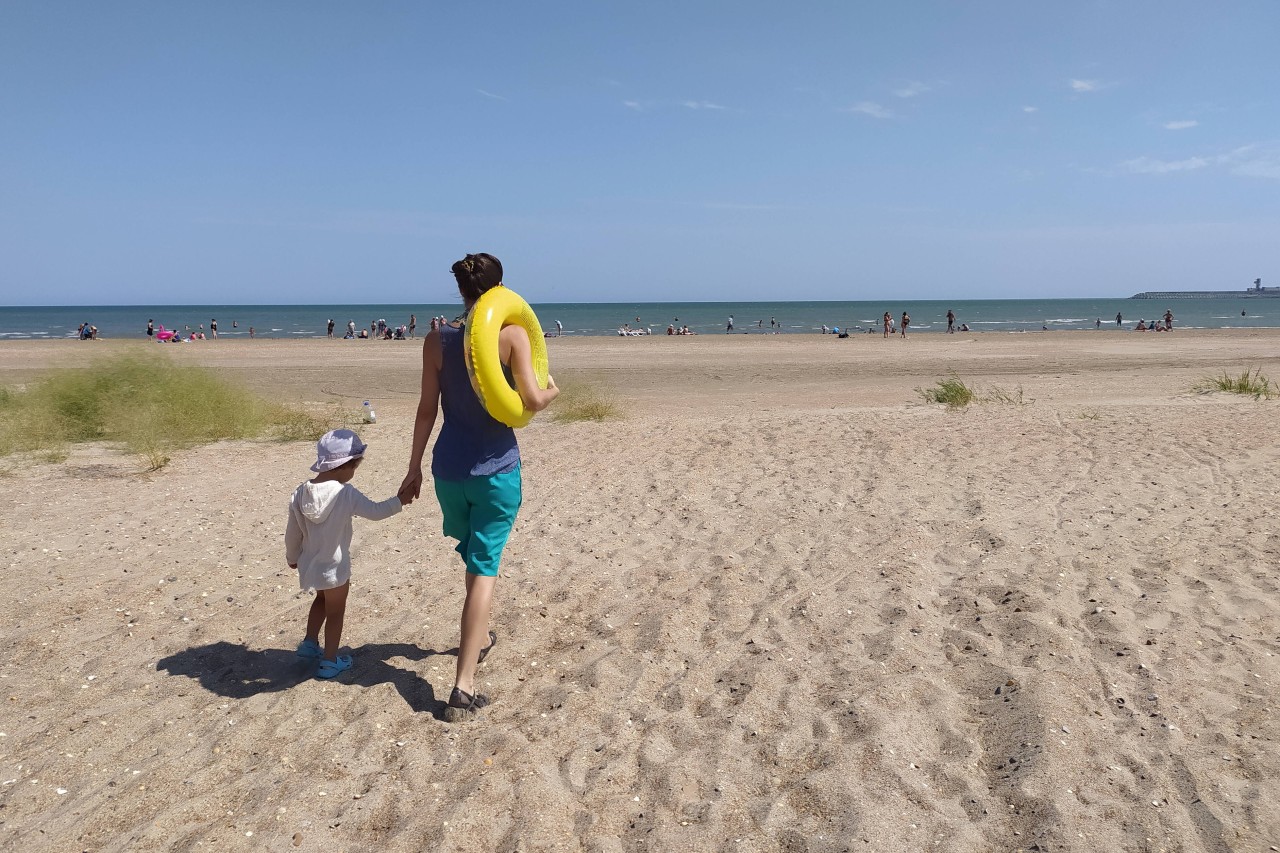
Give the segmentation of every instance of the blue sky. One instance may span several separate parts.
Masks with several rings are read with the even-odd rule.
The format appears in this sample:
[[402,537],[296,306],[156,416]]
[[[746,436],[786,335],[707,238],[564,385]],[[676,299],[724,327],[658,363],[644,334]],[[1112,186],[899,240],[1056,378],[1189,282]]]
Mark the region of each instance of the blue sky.
[[1280,3],[1128,2],[712,2],[447,4],[420,2],[41,2],[0,5],[0,304],[439,302],[456,298],[448,266],[468,251],[490,251],[504,260],[508,283],[534,301],[624,301],[1125,296],[1143,289],[1240,288],[1259,278],[1280,284]]

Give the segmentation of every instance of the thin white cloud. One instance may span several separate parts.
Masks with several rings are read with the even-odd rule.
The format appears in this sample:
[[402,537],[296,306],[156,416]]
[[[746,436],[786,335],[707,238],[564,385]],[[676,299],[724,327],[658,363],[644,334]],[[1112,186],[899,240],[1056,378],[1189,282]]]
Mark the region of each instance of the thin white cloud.
[[1078,93],[1084,93],[1097,91],[1101,89],[1106,85],[1101,81],[1097,80],[1073,79],[1068,80],[1069,87],[1074,91]]
[[1213,158],[1194,157],[1176,161],[1160,160],[1144,156],[1123,162],[1119,165],[1122,170],[1139,174],[1164,174],[1175,172],[1198,170],[1209,166],[1215,162]]
[[724,110],[728,108],[725,106],[711,102],[705,101],[686,100],[682,102],[682,106],[694,110]]
[[912,81],[901,87],[893,90],[892,94],[900,98],[911,98],[932,91],[933,87],[922,82],[916,81]]
[[867,115],[879,119],[887,119],[895,117],[893,112],[878,103],[870,101],[862,101],[844,109],[843,111],[857,113]]
[[1196,120],[1176,120],[1164,123],[1163,127],[1168,130],[1182,130],[1196,127],[1200,123]]
[[1034,113],[1038,112],[1039,108],[1034,106],[1023,106],[1021,110],[1025,113]]
[[627,100],[622,102],[625,107],[635,111],[642,111],[644,108],[640,102],[632,100]]
[[1166,174],[1196,171],[1216,167],[1224,169],[1230,174],[1247,177],[1256,177],[1280,180],[1280,143],[1267,143],[1243,146],[1222,154],[1189,157],[1181,160],[1164,160],[1143,156],[1120,163],[1117,171],[1136,174]]
[[480,94],[488,98],[507,102],[508,98],[502,96],[488,91],[484,89],[477,88],[476,91]]
[[1239,148],[1227,155],[1231,173],[1244,176],[1280,179],[1280,144],[1252,145]]
[[705,202],[700,205],[705,209],[712,210],[735,211],[772,211],[782,209],[775,205],[723,202]]

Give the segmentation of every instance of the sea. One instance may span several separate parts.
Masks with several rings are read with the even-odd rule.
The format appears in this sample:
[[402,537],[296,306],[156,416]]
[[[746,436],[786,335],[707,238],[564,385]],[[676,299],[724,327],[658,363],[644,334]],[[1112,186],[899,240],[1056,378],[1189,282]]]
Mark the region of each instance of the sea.
[[[1086,329],[1131,330],[1140,319],[1149,321],[1172,310],[1176,328],[1280,328],[1280,298],[1221,297],[1160,300],[1123,298],[1105,299],[931,300],[715,302],[551,303],[533,305],[545,331],[554,334],[558,322],[566,336],[614,336],[628,329],[664,334],[669,324],[700,334],[725,333],[731,316],[736,334],[816,334],[825,328],[857,333],[880,332],[882,316],[887,310],[898,324],[903,310],[911,316],[910,333],[945,334],[947,310],[953,311],[957,330],[964,323],[975,333],[1020,333]],[[95,325],[101,338],[144,339],[148,321],[183,333],[205,331],[217,320],[220,338],[249,338],[251,328],[255,337],[281,339],[326,337],[328,320],[334,320],[336,337],[342,335],[349,320],[365,330],[381,319],[394,328],[417,316],[417,335],[425,334],[432,316],[458,317],[462,306],[453,304],[245,305],[176,305],[0,307],[0,340],[75,338],[81,324]]]

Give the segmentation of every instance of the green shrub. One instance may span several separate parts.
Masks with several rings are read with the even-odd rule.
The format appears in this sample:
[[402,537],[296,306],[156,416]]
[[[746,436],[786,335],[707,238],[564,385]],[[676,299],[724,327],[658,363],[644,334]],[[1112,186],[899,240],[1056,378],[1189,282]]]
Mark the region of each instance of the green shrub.
[[976,397],[973,389],[968,386],[958,377],[953,376],[946,379],[938,380],[935,387],[917,390],[927,402],[944,404],[951,408],[961,408],[975,401]]
[[1277,395],[1277,388],[1258,368],[1251,373],[1247,369],[1237,377],[1231,377],[1224,371],[1220,377],[1209,377],[1201,380],[1193,389],[1202,392],[1219,391],[1253,396],[1256,399],[1270,399]]
[[323,419],[276,403],[270,403],[204,369],[176,364],[161,354],[127,354],[82,368],[55,371],[19,392],[6,391],[0,397],[0,455],[23,451],[64,456],[67,445],[90,441],[108,441],[144,458],[151,469],[163,468],[175,450],[221,440],[270,436],[290,440],[317,437],[326,430]]
[[990,390],[983,394],[981,398],[981,402],[988,403],[997,403],[1020,406],[1025,404],[1023,390],[1020,386],[1011,392],[1004,389],[998,386],[993,386]]
[[1021,406],[1026,404],[1021,386],[1011,392],[996,385],[981,394],[976,387],[971,387],[955,375],[937,382],[934,388],[916,389],[926,402],[944,404],[951,408],[962,408],[972,403],[996,403]]
[[574,422],[588,420],[600,421],[621,416],[621,411],[610,395],[596,386],[588,385],[579,385],[562,388],[560,394],[551,406],[552,418],[557,422]]

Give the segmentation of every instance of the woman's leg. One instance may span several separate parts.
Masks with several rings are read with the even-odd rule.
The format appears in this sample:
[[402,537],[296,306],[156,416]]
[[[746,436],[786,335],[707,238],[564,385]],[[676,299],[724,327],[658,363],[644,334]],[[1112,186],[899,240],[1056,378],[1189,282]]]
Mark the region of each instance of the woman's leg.
[[488,477],[474,477],[466,482],[465,487],[470,508],[470,534],[464,556],[467,565],[466,592],[462,615],[455,687],[471,696],[475,694],[474,679],[479,653],[488,643],[488,626],[501,557],[522,501],[521,472],[518,466],[513,471]]
[[474,679],[480,652],[488,643],[488,628],[497,577],[485,577],[466,573],[466,595],[463,607],[455,683],[455,687],[470,695],[475,695]]

